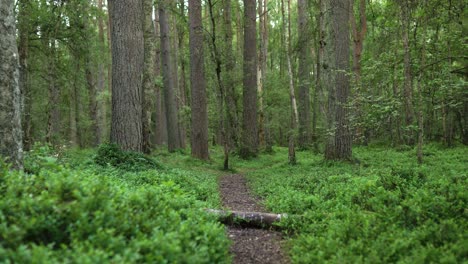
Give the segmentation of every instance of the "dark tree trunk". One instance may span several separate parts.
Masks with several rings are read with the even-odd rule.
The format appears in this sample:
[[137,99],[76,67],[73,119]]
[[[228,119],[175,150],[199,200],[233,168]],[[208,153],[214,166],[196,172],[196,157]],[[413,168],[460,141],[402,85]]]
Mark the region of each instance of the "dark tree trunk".
[[325,39],[325,54],[323,68],[326,78],[328,89],[328,102],[327,121],[328,137],[325,150],[325,158],[328,160],[350,160],[352,155],[351,146],[351,135],[349,129],[349,122],[347,114],[347,108],[349,93],[349,75],[348,77],[349,63],[350,42],[349,35],[349,0],[326,0],[325,10],[328,10],[325,15],[326,32]]
[[234,77],[235,67],[235,60],[233,54],[232,38],[231,5],[231,0],[223,0],[224,22],[224,40],[225,56],[224,85],[226,93],[225,96],[225,101],[226,107],[230,110],[226,112],[226,130],[227,136],[229,140],[229,147],[230,149],[238,147],[239,141],[239,135],[238,131],[239,125],[238,109],[235,91]]
[[45,44],[48,51],[48,67],[47,71],[48,93],[48,107],[47,112],[48,116],[47,125],[46,138],[46,142],[53,145],[57,145],[59,140],[60,126],[60,113],[59,104],[60,94],[60,90],[57,86],[57,79],[56,72],[57,74],[56,63],[56,55],[55,38],[46,39]]
[[190,73],[191,87],[191,114],[192,120],[191,129],[191,152],[193,157],[206,160],[209,159],[208,144],[208,120],[206,96],[206,86],[204,74],[203,35],[203,31],[201,11],[201,0],[189,0],[190,50],[190,63],[191,69]]
[[142,82],[144,59],[143,20],[143,4],[142,0],[130,0],[126,1],[109,1],[109,12],[111,19],[112,59],[112,113],[111,136],[111,142],[116,143],[121,146],[124,150],[129,150],[141,152],[143,147],[142,116]]
[[405,0],[402,4],[403,35],[404,57],[404,93],[405,124],[407,132],[405,135],[405,140],[406,144],[410,145],[414,145],[415,141],[414,138],[414,134],[411,127],[414,122],[414,111],[412,99],[413,95],[412,81],[411,64],[411,59],[409,38],[410,24],[409,4],[409,0]]
[[[167,143],[167,130],[165,112],[165,108],[164,101],[162,93],[162,88],[159,83],[160,82],[155,82],[154,87],[155,99],[154,126],[154,141],[156,146],[161,146]],[[154,68],[154,74],[157,78],[161,78],[161,45],[157,44],[155,49]],[[154,29],[154,35],[155,39],[159,37],[160,32],[159,27],[159,13],[155,11],[155,20],[153,21]]]
[[21,0],[19,3],[18,26],[19,36],[19,41],[18,45],[20,73],[19,78],[19,85],[22,96],[22,108],[23,146],[26,151],[30,150],[32,142],[31,133],[31,129],[32,125],[31,120],[31,94],[29,82],[29,69],[28,65],[29,57],[29,36],[30,24],[29,20],[30,14],[30,10],[29,1]]
[[175,69],[174,63],[171,58],[171,47],[169,35],[169,23],[166,12],[168,0],[164,0],[159,3],[159,12],[160,34],[162,51],[161,56],[164,87],[164,97],[167,129],[168,141],[168,149],[170,153],[182,147],[180,142],[179,127],[176,96],[177,88],[173,76]]
[[19,69],[18,52],[16,40],[16,35],[14,9],[14,0],[3,0],[0,4],[0,59],[1,63],[0,72],[0,89],[1,93],[0,100],[0,158],[6,157],[7,162],[12,163],[14,169],[22,169],[23,165],[22,155],[23,153],[22,134],[21,121],[21,93],[19,85]]
[[298,104],[299,126],[299,149],[307,149],[311,148],[312,138],[310,92],[311,80],[310,73],[312,64],[310,60],[311,57],[310,52],[309,30],[308,7],[306,0],[298,0],[298,32],[299,37],[298,50],[299,63],[298,76],[299,84],[298,82],[299,97]]
[[242,144],[240,152],[240,156],[244,159],[257,156],[258,150],[257,109],[257,66],[256,15],[256,0],[244,0],[244,45],[243,80],[243,103]]

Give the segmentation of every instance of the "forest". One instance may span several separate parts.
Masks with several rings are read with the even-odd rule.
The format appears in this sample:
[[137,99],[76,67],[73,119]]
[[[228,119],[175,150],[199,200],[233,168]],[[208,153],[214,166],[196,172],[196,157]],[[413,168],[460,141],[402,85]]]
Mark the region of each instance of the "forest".
[[465,0],[39,0],[0,0],[0,263],[465,263],[468,259],[468,45],[468,14]]

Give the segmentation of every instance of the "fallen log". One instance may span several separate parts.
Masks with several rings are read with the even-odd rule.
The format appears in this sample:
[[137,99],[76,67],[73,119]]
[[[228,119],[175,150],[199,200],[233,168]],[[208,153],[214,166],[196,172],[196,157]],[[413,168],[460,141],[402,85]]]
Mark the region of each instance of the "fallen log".
[[289,216],[286,214],[277,214],[258,212],[229,211],[220,210],[212,209],[206,209],[207,212],[218,216],[220,221],[225,224],[232,225],[238,225],[248,227],[258,227],[262,228],[269,227],[273,227],[273,223],[274,224]]

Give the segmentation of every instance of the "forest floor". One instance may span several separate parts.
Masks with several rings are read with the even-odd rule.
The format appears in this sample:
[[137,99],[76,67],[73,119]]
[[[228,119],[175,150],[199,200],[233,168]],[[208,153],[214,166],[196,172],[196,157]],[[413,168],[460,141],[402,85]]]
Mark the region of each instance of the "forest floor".
[[[282,240],[281,233],[273,230],[269,230],[237,226],[228,226],[228,237],[233,241],[231,246],[230,251],[233,256],[233,263],[270,263],[275,264],[290,263],[287,257],[283,252],[281,248]],[[246,211],[267,212],[259,203],[259,199],[251,194],[244,176],[240,174],[223,175],[220,179],[219,186],[223,205],[231,210],[242,211]]]

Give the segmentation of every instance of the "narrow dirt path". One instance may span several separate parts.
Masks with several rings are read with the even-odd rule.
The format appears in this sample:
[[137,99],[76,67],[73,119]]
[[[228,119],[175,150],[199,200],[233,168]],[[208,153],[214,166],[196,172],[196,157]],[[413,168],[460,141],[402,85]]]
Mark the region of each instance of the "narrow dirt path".
[[[280,246],[281,242],[281,235],[278,231],[240,227],[230,226],[228,229],[228,234],[233,243],[230,250],[233,257],[233,264],[259,263],[278,264],[289,263],[288,259],[282,251]],[[257,199],[249,192],[245,178],[239,174],[222,176],[219,184],[223,205],[231,210],[242,211],[249,211],[266,212],[264,208],[260,206]]]

